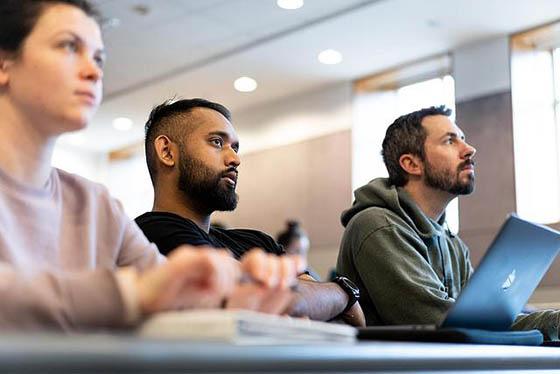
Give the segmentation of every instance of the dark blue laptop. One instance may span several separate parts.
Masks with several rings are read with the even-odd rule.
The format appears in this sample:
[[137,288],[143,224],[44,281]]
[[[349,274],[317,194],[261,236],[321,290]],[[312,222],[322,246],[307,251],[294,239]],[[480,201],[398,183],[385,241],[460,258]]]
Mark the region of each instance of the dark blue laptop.
[[[560,248],[560,233],[543,225],[528,222],[512,214],[507,219],[467,284],[440,326],[421,325],[417,326],[377,326],[360,329],[359,338],[366,339],[441,341],[463,340],[469,343],[469,334],[474,334],[474,339],[483,335],[483,341],[470,341],[493,343],[493,336],[497,338],[495,342],[504,343],[502,337],[528,336],[529,332],[508,332],[509,334],[493,334],[493,332],[506,332],[523,308],[554,260]],[[456,336],[450,340],[441,337],[445,336]]]

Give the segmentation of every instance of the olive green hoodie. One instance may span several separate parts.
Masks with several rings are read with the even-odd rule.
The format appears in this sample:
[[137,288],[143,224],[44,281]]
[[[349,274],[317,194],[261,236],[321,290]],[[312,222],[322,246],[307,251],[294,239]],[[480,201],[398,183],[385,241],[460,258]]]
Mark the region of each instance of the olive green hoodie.
[[[390,184],[386,178],[378,178],[355,191],[355,200],[351,208],[342,213],[341,221],[346,228],[341,244],[337,265],[337,273],[346,276],[356,283],[361,292],[360,302],[365,314],[368,325],[409,324],[440,324],[472,273],[468,249],[458,236],[447,230],[444,215],[437,223],[424,214],[405,190]],[[518,317],[513,328],[518,329],[539,328],[550,340],[558,337],[558,312],[540,312]]]

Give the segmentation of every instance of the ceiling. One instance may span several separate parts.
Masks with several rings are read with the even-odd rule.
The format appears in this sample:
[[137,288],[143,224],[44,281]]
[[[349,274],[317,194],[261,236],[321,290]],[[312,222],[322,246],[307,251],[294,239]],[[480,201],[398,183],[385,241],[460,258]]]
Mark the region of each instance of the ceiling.
[[[104,77],[105,93],[104,102],[89,129],[63,138],[62,144],[98,152],[107,152],[141,141],[143,136],[142,126],[151,108],[169,97],[203,97],[223,103],[235,112],[248,109],[278,99],[342,81],[348,81],[410,61],[452,50],[461,45],[522,30],[560,18],[559,0],[305,0],[305,5],[299,10],[284,10],[277,7],[274,0],[97,0],[102,12],[109,21],[105,31],[105,44],[109,56]],[[323,65],[317,62],[317,53],[328,48],[339,50],[345,57],[340,65]],[[253,93],[239,93],[233,89],[233,80],[244,75],[253,77],[260,84]],[[126,132],[115,131],[111,125],[113,118],[130,117],[134,123],[133,129]]]

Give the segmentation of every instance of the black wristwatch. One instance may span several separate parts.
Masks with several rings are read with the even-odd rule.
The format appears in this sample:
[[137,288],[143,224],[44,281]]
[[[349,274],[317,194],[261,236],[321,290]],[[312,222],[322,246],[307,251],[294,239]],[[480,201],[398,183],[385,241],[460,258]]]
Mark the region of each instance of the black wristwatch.
[[332,281],[342,288],[347,294],[349,299],[347,304],[345,308],[340,314],[344,314],[359,300],[360,296],[360,290],[351,280],[346,277],[342,276],[336,276]]

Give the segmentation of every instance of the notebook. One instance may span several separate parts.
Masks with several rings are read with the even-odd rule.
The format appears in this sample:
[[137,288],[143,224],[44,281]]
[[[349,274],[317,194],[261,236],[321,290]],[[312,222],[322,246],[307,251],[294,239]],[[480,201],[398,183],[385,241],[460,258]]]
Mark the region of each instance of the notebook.
[[476,334],[477,329],[485,332],[488,336],[493,331],[503,332],[509,330],[515,318],[520,312],[552,263],[560,248],[560,233],[545,226],[526,221],[513,214],[508,217],[464,289],[440,326],[421,325],[417,326],[376,326],[360,329],[359,337],[363,339],[390,339],[392,334],[401,341],[407,335],[406,330],[413,331],[409,335],[417,339],[428,334],[436,342],[438,334],[434,330],[445,330],[448,334],[451,329],[460,329],[461,333],[471,330]]
[[357,330],[351,326],[314,321],[307,319],[288,317],[243,310],[193,310],[187,311],[158,313],[147,320],[140,326],[137,332],[142,337],[165,339],[178,339],[202,341],[213,341],[224,342],[242,345],[267,344],[334,343],[352,343],[356,341]]

